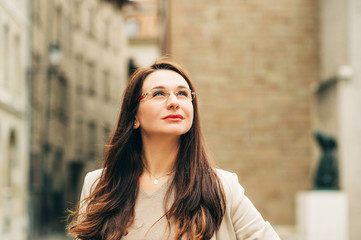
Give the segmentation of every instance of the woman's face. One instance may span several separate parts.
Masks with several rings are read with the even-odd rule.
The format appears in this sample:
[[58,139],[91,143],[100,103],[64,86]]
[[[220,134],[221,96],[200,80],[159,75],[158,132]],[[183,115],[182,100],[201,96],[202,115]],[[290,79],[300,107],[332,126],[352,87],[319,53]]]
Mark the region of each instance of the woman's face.
[[191,100],[185,96],[189,91],[190,88],[186,80],[179,74],[170,70],[157,70],[146,77],[143,83],[142,90],[142,94],[149,93],[140,101],[138,111],[135,117],[136,119],[136,123],[135,128],[140,128],[142,136],[170,135],[179,136],[188,132],[192,125],[193,119],[193,105]]

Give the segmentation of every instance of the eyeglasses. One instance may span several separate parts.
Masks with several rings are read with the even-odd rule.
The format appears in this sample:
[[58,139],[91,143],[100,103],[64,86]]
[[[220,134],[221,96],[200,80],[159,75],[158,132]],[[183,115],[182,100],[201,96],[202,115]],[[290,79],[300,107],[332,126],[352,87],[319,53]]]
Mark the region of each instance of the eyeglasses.
[[[145,93],[139,97],[138,102],[140,102],[141,100],[150,99],[148,100],[162,101],[167,100],[171,93],[172,92],[168,92],[162,89],[154,89],[150,91],[146,93]],[[183,89],[173,92],[176,97],[179,101],[192,101],[194,98],[195,94],[196,93],[189,89]]]

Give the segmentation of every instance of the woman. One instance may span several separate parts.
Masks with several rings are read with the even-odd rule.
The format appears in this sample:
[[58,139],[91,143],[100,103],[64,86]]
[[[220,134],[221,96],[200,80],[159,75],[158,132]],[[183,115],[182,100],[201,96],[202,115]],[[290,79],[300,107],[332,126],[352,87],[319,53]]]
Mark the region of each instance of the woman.
[[187,73],[177,64],[163,61],[146,68],[138,69],[130,78],[124,97],[121,111],[116,129],[112,137],[105,156],[103,168],[86,174],[81,197],[80,207],[72,216],[74,220],[69,228],[71,233],[79,239],[150,239],[190,239],[199,240],[218,239],[222,240],[235,239],[280,239],[269,224],[264,220],[246,196],[235,174],[213,168],[209,160],[201,132],[197,100],[193,85]]

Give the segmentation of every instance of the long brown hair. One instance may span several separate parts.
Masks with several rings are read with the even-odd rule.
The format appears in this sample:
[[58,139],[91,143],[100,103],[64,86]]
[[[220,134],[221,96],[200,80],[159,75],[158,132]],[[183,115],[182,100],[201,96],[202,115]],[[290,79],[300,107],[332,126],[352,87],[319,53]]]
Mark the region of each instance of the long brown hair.
[[[127,230],[132,224],[134,220],[134,208],[138,194],[139,186],[139,178],[143,172],[142,151],[142,139],[139,129],[133,129],[135,118],[139,104],[138,99],[141,95],[143,82],[148,75],[158,70],[171,70],[181,75],[188,83],[191,89],[195,90],[189,76],[180,65],[167,61],[160,61],[149,67],[139,69],[133,73],[125,92],[120,114],[116,128],[108,146],[104,159],[104,169],[94,190],[84,201],[88,202],[85,212],[81,213],[80,208],[70,216],[73,220],[69,227],[70,233],[74,235],[79,239],[119,239],[127,234]],[[164,206],[168,206],[171,194],[174,201],[166,211],[165,216],[169,224],[172,218],[175,223],[175,239],[180,240],[184,235],[187,239],[202,240],[207,240],[211,238],[220,225],[225,212],[225,197],[221,183],[207,156],[204,140],[201,132],[197,99],[193,99],[194,116],[192,126],[188,132],[181,136],[180,147],[176,162],[176,172],[165,197]]]

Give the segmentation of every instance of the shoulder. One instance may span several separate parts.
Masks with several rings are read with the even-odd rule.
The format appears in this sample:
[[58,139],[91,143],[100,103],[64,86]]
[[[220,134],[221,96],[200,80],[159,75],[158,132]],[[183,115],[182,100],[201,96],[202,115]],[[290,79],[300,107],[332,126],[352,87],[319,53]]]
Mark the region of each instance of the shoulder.
[[219,169],[215,169],[216,172],[222,184],[223,189],[226,199],[227,212],[228,210],[231,217],[235,212],[239,211],[240,207],[242,204],[245,197],[245,189],[240,185],[237,174],[227,171]]
[[99,169],[98,169],[87,173],[85,177],[85,183],[90,182],[90,183],[94,182],[98,179],[99,179],[103,171],[103,168]]
[[239,184],[238,177],[236,173],[234,173],[220,169],[215,169],[215,171],[217,174],[222,184],[226,195],[230,195],[230,194],[234,193],[235,189],[236,189],[240,192],[238,193],[244,194],[244,188]]
[[84,179],[84,183],[82,189],[80,199],[80,212],[84,212],[86,211],[86,207],[88,203],[89,202],[84,200],[90,196],[91,192],[95,189],[95,187],[101,176],[103,171],[103,169],[98,169],[87,173]]
[[245,194],[245,190],[239,183],[237,175],[234,173],[218,169],[214,169],[223,185],[224,191],[227,200],[226,207],[226,211],[221,226],[217,233],[217,239],[266,239],[279,240],[279,238],[269,223],[264,220],[259,212]]
[[94,189],[101,176],[103,172],[103,168],[101,168],[87,173],[84,180],[83,188],[82,193],[83,197],[90,195],[90,194]]
[[228,181],[234,177],[235,173],[234,173],[224,170],[217,168],[214,169],[218,176],[222,178],[225,178],[221,180],[227,180],[225,181],[229,180]]

